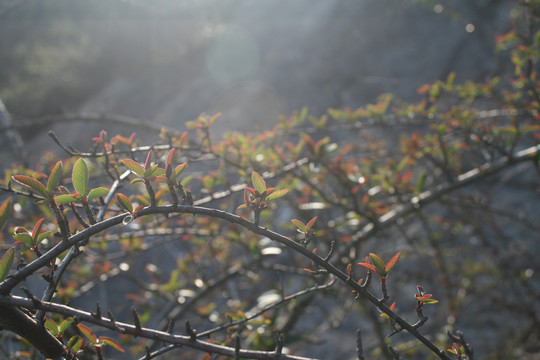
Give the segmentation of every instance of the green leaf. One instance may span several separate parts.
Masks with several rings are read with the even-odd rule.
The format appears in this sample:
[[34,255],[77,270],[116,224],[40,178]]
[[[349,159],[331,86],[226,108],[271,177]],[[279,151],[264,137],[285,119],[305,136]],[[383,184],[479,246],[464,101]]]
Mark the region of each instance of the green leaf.
[[77,353],[80,349],[83,343],[83,339],[80,336],[76,335],[69,339],[68,344],[67,346],[75,353]]
[[35,245],[33,237],[30,234],[27,229],[26,229],[22,227],[17,227],[13,235],[14,239],[19,243],[23,243],[29,246],[30,247],[34,245]]
[[47,186],[47,190],[52,193],[59,185],[62,178],[63,172],[63,165],[61,161],[58,161],[53,168],[49,176]]
[[89,177],[87,164],[84,159],[80,158],[75,163],[73,167],[72,174],[72,181],[76,192],[83,198],[85,198],[87,194]]
[[307,229],[305,224],[301,221],[297,219],[292,219],[291,221],[297,228],[303,232],[308,232],[308,229]]
[[117,195],[117,199],[123,208],[127,210],[128,212],[133,213],[133,206],[131,202],[128,197],[121,193],[118,193]]
[[76,325],[80,332],[84,335],[89,339],[91,344],[96,344],[97,342],[97,338],[93,331],[90,328],[83,324],[79,323]]
[[11,197],[8,197],[0,206],[0,232],[2,231],[6,224],[11,211],[12,205]]
[[59,204],[63,204],[63,205],[72,203],[73,202],[80,202],[80,199],[72,195],[59,195],[54,198],[56,203]]
[[269,201],[277,199],[282,197],[286,195],[289,191],[288,189],[280,189],[282,190],[278,190],[274,191],[264,199],[267,201]]
[[[155,174],[155,173],[158,168],[158,164],[155,164],[150,166],[145,170],[144,177],[147,178],[154,176],[157,176],[158,174]],[[165,173],[163,170],[163,174],[159,174],[160,175],[165,175]]]
[[121,163],[134,173],[142,178],[145,174],[145,171],[141,164],[131,159],[124,159],[119,161],[121,162]]
[[37,193],[44,197],[47,201],[51,201],[51,196],[46,187],[42,183],[35,179],[28,176],[22,175],[13,175],[12,178],[14,181],[25,187],[33,192]]
[[377,269],[377,273],[382,276],[384,276],[385,272],[385,264],[381,258],[377,255],[373,253],[370,253],[369,256],[371,260]]
[[109,189],[102,187],[97,187],[99,188],[92,189],[88,194],[88,200],[91,200],[97,198],[106,196],[109,192]]
[[14,254],[15,248],[11,246],[5,253],[0,260],[0,282],[4,281],[4,280],[7,276],[12,265],[14,258]]
[[58,325],[51,319],[47,318],[45,321],[44,325],[47,330],[54,336],[56,337],[60,334]]
[[174,171],[174,178],[176,179],[187,167],[187,163],[183,163],[177,166],[176,167]]
[[59,329],[60,334],[64,334],[64,333],[72,324],[74,320],[73,318],[69,318],[65,320],[60,324]]
[[108,337],[107,337],[104,336],[99,338],[100,342],[101,342],[112,347],[117,350],[121,352],[125,352],[125,350],[114,340]]
[[40,243],[45,239],[53,236],[54,234],[54,232],[50,231],[47,232],[39,233],[35,239],[35,244],[39,244]]
[[266,184],[264,180],[261,175],[257,172],[253,171],[251,175],[251,180],[254,187],[256,191],[260,194],[264,193],[266,189]]

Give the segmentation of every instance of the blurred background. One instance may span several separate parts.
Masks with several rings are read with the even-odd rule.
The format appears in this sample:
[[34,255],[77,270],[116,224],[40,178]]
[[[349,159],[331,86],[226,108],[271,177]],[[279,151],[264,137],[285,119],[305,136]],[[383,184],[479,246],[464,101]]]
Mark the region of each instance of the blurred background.
[[[445,77],[452,71],[457,72],[457,82],[466,79],[477,81],[505,72],[502,59],[494,55],[494,37],[509,29],[509,10],[515,5],[515,1],[493,0],[407,0],[271,0],[266,1],[224,0],[161,0],[149,2],[140,0],[48,0],[1,0],[0,5],[0,96],[14,122],[29,124],[46,116],[83,113],[124,115],[179,129],[200,114],[223,113],[214,130],[218,134],[225,130],[250,130],[272,127],[278,117],[307,106],[312,114],[320,115],[329,107],[358,107],[375,100],[381,93],[391,92],[406,100],[414,100],[418,86]],[[101,123],[80,132],[82,122],[74,120],[60,125],[32,126],[18,130],[36,150],[55,146],[46,134],[51,127],[62,138],[84,148],[105,124]],[[113,129],[129,136],[132,129]]]

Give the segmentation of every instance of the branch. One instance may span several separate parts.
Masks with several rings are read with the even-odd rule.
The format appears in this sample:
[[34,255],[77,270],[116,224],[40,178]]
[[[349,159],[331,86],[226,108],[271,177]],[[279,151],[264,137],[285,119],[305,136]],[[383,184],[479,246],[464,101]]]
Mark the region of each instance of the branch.
[[[210,343],[204,340],[193,340],[190,336],[174,335],[164,332],[146,328],[137,329],[135,325],[124,323],[104,317],[98,318],[90,313],[64,305],[47,302],[33,302],[31,300],[16,296],[0,296],[0,304],[9,305],[4,308],[11,309],[16,306],[32,310],[41,310],[56,313],[75,318],[80,321],[94,324],[117,332],[121,329],[122,333],[145,338],[152,339],[171,344],[180,345],[200,350],[206,352],[225,356],[234,357],[236,352],[235,348]],[[241,358],[248,359],[312,360],[315,360],[309,358],[287,355],[276,356],[275,352],[271,351],[263,351],[243,350],[239,350]]]

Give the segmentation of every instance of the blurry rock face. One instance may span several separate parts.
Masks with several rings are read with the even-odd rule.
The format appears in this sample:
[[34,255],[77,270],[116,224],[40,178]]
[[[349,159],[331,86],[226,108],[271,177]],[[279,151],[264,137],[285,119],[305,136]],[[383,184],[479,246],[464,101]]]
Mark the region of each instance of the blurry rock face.
[[[96,65],[89,72],[72,75],[80,82],[97,82],[84,96],[83,100],[62,106],[63,110],[113,113],[141,118],[181,129],[184,122],[204,113],[222,112],[222,117],[216,124],[216,132],[227,130],[247,130],[271,127],[279,115],[308,106],[311,113],[320,114],[330,107],[357,107],[374,100],[381,93],[392,92],[405,99],[414,99],[418,87],[427,82],[446,77],[449,72],[456,71],[459,79],[481,80],[502,71],[494,54],[494,34],[502,34],[508,27],[508,12],[514,1],[409,1],[343,0],[193,1],[178,2],[165,0],[149,3],[133,0],[98,4],[99,10],[89,11],[90,4],[80,1],[70,2],[68,14],[51,20],[51,27],[67,26],[70,22],[79,22],[81,43],[89,44],[84,50]],[[60,137],[84,146],[101,125],[81,134],[81,123],[71,126],[55,127]],[[37,4],[26,2],[4,15],[4,28],[16,33],[21,25],[32,26],[32,21],[20,22],[18,18]],[[52,146],[47,136],[37,139],[37,146]],[[55,0],[60,9],[67,8],[62,0]],[[51,73],[49,81],[64,81]],[[67,75],[69,69],[59,69]]]

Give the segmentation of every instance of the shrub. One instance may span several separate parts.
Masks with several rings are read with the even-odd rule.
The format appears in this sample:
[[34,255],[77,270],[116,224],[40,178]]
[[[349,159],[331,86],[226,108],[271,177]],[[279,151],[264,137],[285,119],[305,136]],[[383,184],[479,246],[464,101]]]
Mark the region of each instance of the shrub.
[[202,116],[188,123],[186,133],[164,128],[155,144],[141,147],[135,136],[98,134],[90,151],[72,148],[51,134],[66,155],[63,159],[43,158],[35,168],[15,166],[5,171],[2,189],[7,194],[0,208],[0,227],[5,245],[0,262],[0,317],[5,355],[16,347],[16,358],[39,358],[38,352],[49,358],[120,357],[123,351],[131,358],[151,359],[181,353],[182,358],[303,359],[307,356],[350,357],[472,359],[474,344],[484,358],[524,357],[538,342],[538,283],[534,281],[537,229],[534,212],[537,186],[531,175],[538,171],[539,101],[536,67],[540,42],[536,1],[518,7],[531,25],[524,33],[519,21],[511,32],[496,39],[500,48],[510,49],[516,73],[509,82],[492,79],[484,83],[455,84],[454,75],[419,88],[423,100],[409,105],[384,94],[377,103],[357,109],[332,109],[318,118],[304,109],[280,120],[274,128],[258,134],[227,133],[219,140],[212,138],[211,127],[220,115]]

